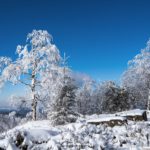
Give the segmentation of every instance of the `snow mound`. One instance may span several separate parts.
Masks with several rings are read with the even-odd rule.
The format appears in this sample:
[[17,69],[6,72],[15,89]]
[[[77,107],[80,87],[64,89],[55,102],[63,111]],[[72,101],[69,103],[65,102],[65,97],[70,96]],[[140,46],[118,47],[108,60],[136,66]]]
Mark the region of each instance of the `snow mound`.
[[91,122],[102,122],[114,120],[118,120],[125,121],[126,119],[126,117],[117,116],[113,117],[115,116],[110,116],[105,118],[101,117],[96,119],[92,119],[87,121],[88,123]]
[[[123,124],[120,126],[116,126],[112,127],[102,124],[97,125],[87,123],[91,120],[96,122],[99,121],[109,121],[113,119],[120,120],[124,121],[125,117],[110,115],[97,115],[93,115],[83,118],[79,118],[77,122],[68,124],[63,126],[59,126],[53,127],[50,124],[49,120],[35,121],[29,122],[25,124],[18,126],[13,129],[1,134],[0,135],[0,149],[13,150],[23,149],[32,150],[45,150],[49,149],[54,150],[81,150],[79,149],[88,150],[92,150],[113,149],[118,150],[122,149],[126,150],[131,149],[137,149],[141,150],[145,148],[150,146],[150,121],[141,121],[137,122],[133,121],[129,121],[128,124]],[[89,117],[91,119],[85,119]]]
[[133,116],[138,115],[136,116],[141,115],[145,112],[145,110],[135,109],[133,110],[120,112],[119,113],[115,113],[120,116]]
[[126,111],[115,114],[118,116],[122,116],[127,118],[129,120],[140,121],[144,120],[142,121],[147,121],[148,120],[147,117],[147,112],[144,110],[136,109],[134,110]]

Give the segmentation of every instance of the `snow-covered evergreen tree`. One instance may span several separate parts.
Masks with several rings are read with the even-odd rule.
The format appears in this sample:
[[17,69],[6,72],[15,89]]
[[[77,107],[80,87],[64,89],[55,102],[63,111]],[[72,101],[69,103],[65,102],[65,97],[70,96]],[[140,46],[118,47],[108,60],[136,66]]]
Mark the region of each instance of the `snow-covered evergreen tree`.
[[122,111],[127,110],[131,107],[130,106],[128,95],[129,96],[127,91],[125,89],[121,88],[112,81],[106,81],[102,83],[101,88],[101,92],[100,97],[102,101],[101,104],[101,108],[102,112],[113,113],[118,111]]
[[57,92],[57,95],[55,95],[55,98],[51,106],[50,110],[48,114],[48,117],[51,121],[53,125],[60,125],[76,121],[77,113],[76,99],[74,98],[76,97],[75,93],[77,88],[73,80],[68,71],[69,69],[68,67],[64,66],[62,71],[61,78],[59,78],[59,82],[57,86],[57,91],[54,92]]

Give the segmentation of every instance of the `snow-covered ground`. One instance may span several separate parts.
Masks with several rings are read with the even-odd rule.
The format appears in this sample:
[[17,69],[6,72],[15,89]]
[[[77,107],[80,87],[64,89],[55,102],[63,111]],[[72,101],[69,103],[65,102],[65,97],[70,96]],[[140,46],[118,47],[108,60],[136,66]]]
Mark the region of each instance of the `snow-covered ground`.
[[126,124],[119,126],[110,127],[104,124],[95,125],[88,122],[92,120],[101,121],[108,121],[113,118],[114,119],[123,119],[123,117],[113,117],[113,115],[93,115],[91,116],[87,116],[83,118],[79,118],[76,123],[72,123],[67,125],[61,126],[51,127],[50,121],[46,120],[30,122],[16,127],[13,129],[1,134],[0,137],[0,148],[8,150],[17,150],[22,148],[32,150],[60,150],[58,149],[67,150],[100,150],[107,149],[105,150],[113,149],[118,150],[122,149],[124,150],[133,149],[142,150],[145,148],[150,146],[150,121],[140,121],[138,122],[130,121]]

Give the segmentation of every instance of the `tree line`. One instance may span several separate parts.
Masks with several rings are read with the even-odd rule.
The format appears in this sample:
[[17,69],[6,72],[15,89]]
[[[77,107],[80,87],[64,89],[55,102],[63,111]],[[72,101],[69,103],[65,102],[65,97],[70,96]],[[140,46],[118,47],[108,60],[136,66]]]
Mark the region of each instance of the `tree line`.
[[27,109],[32,111],[27,115],[33,120],[41,119],[46,118],[50,119],[54,125],[63,124],[76,121],[77,117],[81,115],[86,115],[106,113],[114,113],[118,111],[121,111],[138,108],[143,109],[148,109],[149,111],[150,105],[150,41],[147,42],[147,46],[137,55],[129,62],[128,67],[124,72],[122,76],[120,84],[118,84],[113,81],[108,81],[98,82],[91,79],[85,80],[79,84],[76,79],[72,75],[72,70],[68,67],[67,62],[66,56],[62,57],[58,48],[53,42],[52,37],[47,31],[41,30],[34,30],[27,35],[26,44],[23,46],[18,44],[16,52],[17,55],[15,60],[4,56],[0,56],[0,82],[1,88],[8,82],[14,85],[18,84],[22,84],[27,87],[27,95],[21,96],[11,96],[10,105],[22,110]]

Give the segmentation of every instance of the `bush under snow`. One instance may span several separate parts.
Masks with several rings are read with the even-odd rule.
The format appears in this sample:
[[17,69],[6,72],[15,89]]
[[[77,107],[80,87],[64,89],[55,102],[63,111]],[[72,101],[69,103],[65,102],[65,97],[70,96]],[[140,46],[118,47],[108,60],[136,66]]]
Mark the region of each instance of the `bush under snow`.
[[[94,125],[89,123],[89,120],[94,119],[99,119],[100,115],[94,115],[92,116],[87,116],[83,118],[78,118],[77,122],[62,126],[57,126],[55,127],[51,126],[50,121],[45,120],[39,121],[29,122],[23,125],[19,126],[0,135],[0,148],[6,149],[8,150],[12,149],[14,150],[18,149],[43,150],[60,150],[58,149],[65,150],[82,150],[80,149],[88,150],[117,149],[127,149],[132,148],[139,149],[143,149],[143,147],[148,147],[150,144],[150,121],[141,121],[137,122],[133,121],[129,121],[125,124],[118,126],[111,127],[105,124]],[[106,119],[110,118],[110,115],[101,115],[101,120]]]

